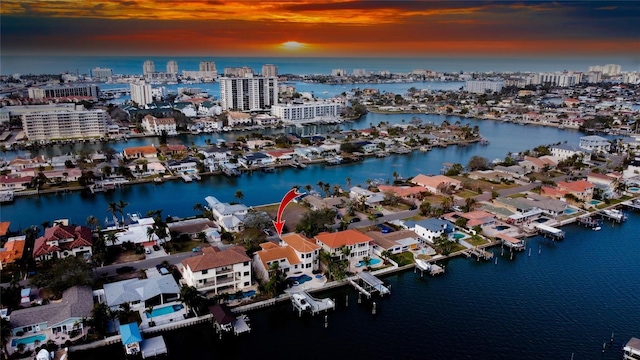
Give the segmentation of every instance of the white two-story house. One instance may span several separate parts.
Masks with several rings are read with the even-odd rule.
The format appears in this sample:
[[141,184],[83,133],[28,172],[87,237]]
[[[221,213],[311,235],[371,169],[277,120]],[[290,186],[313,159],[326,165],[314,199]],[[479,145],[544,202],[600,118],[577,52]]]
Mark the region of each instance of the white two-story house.
[[251,259],[247,255],[244,248],[238,246],[234,246],[223,251],[213,247],[202,248],[202,254],[182,260],[181,272],[185,282],[188,286],[192,286],[201,291],[212,291],[216,294],[223,293],[234,293],[251,287]]
[[236,232],[241,231],[244,225],[243,221],[248,212],[248,207],[242,204],[236,204],[232,205],[228,203],[223,203],[213,196],[207,196],[205,200],[212,212],[214,219],[219,226],[230,232]]

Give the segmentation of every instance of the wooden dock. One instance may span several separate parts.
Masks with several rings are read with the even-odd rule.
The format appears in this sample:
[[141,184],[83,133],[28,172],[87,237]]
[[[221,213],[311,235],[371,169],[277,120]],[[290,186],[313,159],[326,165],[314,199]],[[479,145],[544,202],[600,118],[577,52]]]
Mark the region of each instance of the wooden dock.
[[415,259],[415,263],[414,274],[416,269],[422,270],[421,271],[421,276],[423,276],[424,272],[428,272],[431,276],[433,276],[444,273],[445,272],[444,267],[445,266],[440,266],[434,263],[429,263],[423,260],[419,259]]
[[488,260],[492,259],[494,254],[483,249],[482,249],[475,247],[463,252],[467,257],[471,257],[473,256],[477,258],[477,260],[483,259],[484,260]]
[[[374,292],[378,292],[381,297],[390,293],[389,287],[384,286],[383,282],[372,274],[364,271],[357,274],[355,277],[349,278],[349,282],[360,292],[369,298]],[[360,281],[360,284],[357,283]]]
[[291,302],[294,309],[298,311],[300,317],[304,312],[308,312],[312,315],[315,315],[324,311],[335,309],[335,303],[331,298],[320,299],[312,297],[310,294],[304,291],[300,291],[296,292],[292,292],[290,295]]

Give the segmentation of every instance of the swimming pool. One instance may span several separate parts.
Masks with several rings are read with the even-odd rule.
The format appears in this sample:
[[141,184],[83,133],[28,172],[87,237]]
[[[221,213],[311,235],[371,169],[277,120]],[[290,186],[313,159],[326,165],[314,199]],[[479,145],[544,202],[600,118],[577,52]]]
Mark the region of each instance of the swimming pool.
[[635,193],[640,192],[640,188],[636,187],[630,187],[626,189],[628,190],[627,191]]
[[[373,266],[378,264],[381,263],[382,260],[375,258],[371,258],[369,262],[369,266]],[[365,266],[365,262],[361,260],[354,266],[358,267],[362,267]]]
[[588,202],[592,205],[597,205],[601,203],[601,201],[597,200],[593,199],[595,200],[591,200]]
[[543,223],[547,221],[548,220],[550,219],[544,218],[537,218],[539,219],[535,219],[534,222],[539,223]]
[[304,274],[303,275],[292,277],[287,278],[287,282],[289,282],[293,284],[294,285],[299,285],[313,279],[308,275]]
[[466,237],[466,235],[461,233],[454,233],[453,235],[454,239],[458,240],[462,239]]
[[12,340],[12,347],[16,347],[20,344],[28,345],[34,343],[38,341],[42,344],[46,339],[46,335],[42,334],[36,334],[38,335],[34,335],[27,337],[23,338],[15,339]]
[[185,307],[181,304],[175,304],[177,305],[168,306],[160,308],[154,308],[150,315],[148,311],[145,312],[146,317],[148,318],[160,316],[170,314],[178,311],[184,308]]
[[577,212],[577,210],[569,208],[565,209],[564,213],[567,214],[572,214]]
[[510,228],[510,226],[499,225],[495,227],[496,230],[501,231],[506,230]]

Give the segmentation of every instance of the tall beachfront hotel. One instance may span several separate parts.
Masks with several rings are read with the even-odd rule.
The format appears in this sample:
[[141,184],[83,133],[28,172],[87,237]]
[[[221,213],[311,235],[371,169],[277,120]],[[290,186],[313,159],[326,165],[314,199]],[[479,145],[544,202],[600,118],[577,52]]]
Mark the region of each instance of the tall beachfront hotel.
[[278,90],[277,77],[261,77],[248,74],[244,77],[220,77],[221,106],[223,110],[235,110],[242,111],[263,110],[268,108],[277,103]]

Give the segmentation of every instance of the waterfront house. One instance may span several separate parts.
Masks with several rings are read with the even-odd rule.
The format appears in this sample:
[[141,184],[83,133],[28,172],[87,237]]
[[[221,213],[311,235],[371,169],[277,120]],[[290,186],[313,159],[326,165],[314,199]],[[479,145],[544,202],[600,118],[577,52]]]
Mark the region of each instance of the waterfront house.
[[303,197],[303,201],[310,205],[311,209],[316,210],[336,208],[338,206],[345,203],[344,197],[333,197],[323,198],[319,196],[313,195],[308,195]]
[[589,202],[593,196],[594,186],[591,182],[584,180],[578,180],[573,182],[559,181],[557,183],[557,189],[564,191],[573,195],[581,201],[585,202]]
[[188,157],[188,158],[177,160],[172,159],[167,161],[167,166],[172,172],[177,173],[197,173],[197,167],[199,160],[195,158]]
[[194,287],[200,291],[210,291],[216,294],[225,293],[234,293],[251,287],[251,260],[243,247],[238,246],[234,246],[221,251],[216,247],[206,247],[202,249],[202,253],[195,256],[182,260],[181,265],[181,271],[186,285]]
[[418,198],[423,194],[428,191],[423,187],[417,186],[401,186],[383,185],[379,185],[378,189],[380,193],[384,194],[388,193],[393,194],[407,200],[412,200]]
[[54,258],[64,258],[71,256],[82,257],[86,259],[91,258],[93,241],[91,229],[83,226],[69,226],[57,224],[44,230],[44,235],[36,239],[33,251],[33,256],[34,260],[39,261],[48,260]]
[[572,144],[563,143],[556,145],[551,145],[550,147],[551,155],[559,161],[561,161],[570,158],[575,155],[579,156],[583,156],[585,152],[582,148],[576,145]]
[[250,114],[234,111],[228,111],[227,116],[228,126],[234,128],[232,127],[248,126],[252,125],[252,120]]
[[78,168],[65,168],[65,169],[46,171],[42,172],[46,177],[50,183],[59,183],[63,181],[73,182],[74,181],[78,181],[79,178],[82,177],[82,170]]
[[212,196],[207,196],[205,199],[216,223],[227,231],[232,232],[236,232],[241,231],[244,225],[243,221],[248,212],[248,207],[242,204],[236,204],[232,205],[228,203],[221,202],[216,198]]
[[350,259],[359,260],[366,256],[370,256],[371,246],[373,244],[373,240],[371,237],[356,230],[350,229],[348,230],[331,233],[324,232],[317,235],[314,238],[317,244],[325,251],[336,257],[343,259],[343,255],[341,251],[342,245],[350,249]]
[[180,157],[185,155],[187,154],[189,149],[185,145],[181,144],[169,144],[167,145],[162,145],[158,147],[159,151],[164,155],[169,156],[176,156]]
[[179,236],[186,235],[193,239],[198,239],[198,234],[203,232],[206,236],[206,239],[213,242],[220,241],[220,227],[213,221],[206,218],[197,218],[193,219],[189,219],[172,222],[167,224],[170,232]]
[[24,250],[26,241],[26,235],[9,237],[0,250],[0,270],[4,269],[9,264],[15,263],[15,262],[23,257]]
[[474,180],[485,180],[490,181],[499,182],[503,179],[507,178],[511,178],[511,176],[505,173],[500,172],[491,170],[476,170],[478,171],[473,171],[468,174],[468,178]]
[[165,174],[167,170],[162,163],[155,161],[144,164],[133,164],[128,166],[132,174],[137,177],[144,177],[157,175],[161,175]]
[[177,135],[177,128],[175,120],[173,117],[161,118],[157,118],[149,114],[142,119],[141,124],[145,132],[150,133],[157,135],[161,135],[163,132],[170,136],[174,136]]
[[150,159],[158,158],[157,157],[158,150],[152,144],[147,146],[143,146],[129,147],[123,149],[123,156],[127,159],[143,159],[141,158]]
[[252,166],[265,166],[273,164],[273,159],[267,155],[261,152],[249,152],[251,153],[246,153],[238,159],[238,163],[244,167],[248,168]]
[[19,191],[27,189],[30,185],[34,177],[32,176],[17,177],[5,175],[0,177],[0,190],[6,190]]
[[13,173],[18,173],[22,172],[26,170],[31,170],[35,171],[42,167],[45,167],[49,165],[44,156],[40,155],[30,159],[26,159],[21,157],[17,157],[9,161],[7,168]]
[[622,177],[626,180],[635,178],[636,180],[640,180],[640,157],[636,156],[627,166],[627,167],[623,172]]
[[364,203],[368,206],[375,206],[380,203],[384,200],[384,194],[379,192],[373,192],[369,190],[356,186],[351,188],[349,193],[349,197],[359,203]]
[[290,271],[297,272],[303,271],[309,274],[313,271],[318,269],[318,259],[320,247],[312,240],[300,234],[290,233],[282,236],[279,246],[271,242],[260,243],[261,250],[254,253],[254,257],[253,266],[256,277],[264,280],[268,280],[270,267],[276,262],[285,275]]
[[[160,239],[155,233],[151,234],[148,233],[149,229],[152,229],[155,223],[155,219],[148,217],[150,218],[141,218],[134,222],[131,222],[130,219],[126,219],[121,223],[124,227],[123,231],[115,232],[115,242],[106,241],[108,246],[121,245],[125,243],[139,244],[143,246],[149,246],[156,245]],[[168,237],[162,241],[170,240],[170,237]]]
[[282,150],[277,150],[267,151],[265,154],[271,158],[272,162],[288,161],[293,159],[294,155],[294,150],[292,149],[280,149]]
[[579,147],[585,150],[592,152],[604,152],[608,153],[610,149],[611,144],[609,140],[605,138],[595,135],[591,135],[589,136],[585,136],[580,138]]
[[279,269],[286,277],[290,271],[296,272],[303,271],[304,267],[301,260],[292,247],[287,245],[281,246],[275,244],[271,242],[260,243],[261,250],[255,252],[253,256],[253,268],[256,278],[266,281],[270,278],[269,271],[276,263]]
[[460,189],[462,184],[461,181],[442,175],[429,176],[420,174],[410,180],[411,183],[421,186],[427,189],[430,193],[435,194],[439,194],[444,193],[450,190],[456,191]]
[[407,251],[416,250],[422,239],[413,231],[409,230],[398,230],[400,231],[387,232],[387,233],[376,231],[370,231],[365,234],[371,237],[374,243],[373,250],[376,254],[381,255],[382,251],[386,250],[393,254],[398,254]]
[[[49,340],[57,340],[63,337],[65,338],[74,337],[78,334],[82,333],[85,326],[85,320],[91,319],[91,312],[93,308],[92,293],[91,288],[87,286],[74,286],[64,291],[60,300],[53,300],[49,304],[38,306],[34,306],[22,309],[15,310],[10,314],[11,334],[14,338],[19,338],[25,336],[34,336],[40,334],[42,339],[39,343],[43,345]],[[28,346],[38,346],[37,343],[32,342]],[[9,341],[8,344],[13,344],[13,341]]]
[[145,279],[129,279],[103,285],[103,294],[99,294],[99,299],[103,299],[107,306],[113,311],[119,310],[121,305],[128,303],[133,311],[143,310],[151,306],[159,305],[178,300],[180,291],[179,287],[172,275],[164,275],[160,276],[156,276]]
[[455,228],[454,224],[447,220],[435,218],[430,218],[416,222],[410,221],[405,223],[409,230],[413,230],[419,237],[422,244],[427,244],[427,242],[433,244],[437,238],[443,235],[448,236],[454,232]]

